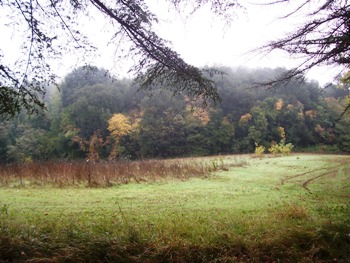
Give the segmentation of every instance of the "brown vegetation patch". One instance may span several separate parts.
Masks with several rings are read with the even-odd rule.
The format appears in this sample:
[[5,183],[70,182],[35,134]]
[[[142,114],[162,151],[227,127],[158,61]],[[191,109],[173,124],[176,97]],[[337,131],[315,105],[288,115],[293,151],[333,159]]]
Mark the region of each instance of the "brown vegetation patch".
[[[349,252],[345,253],[350,247],[344,236],[334,244],[327,239],[333,235],[336,230],[324,229],[316,235],[309,232],[303,232],[293,231],[287,236],[266,240],[262,240],[256,243],[242,242],[242,240],[233,240],[225,244],[201,246],[202,245],[189,245],[179,242],[171,244],[133,243],[125,244],[110,240],[72,240],[68,243],[64,244],[49,245],[45,242],[38,240],[28,240],[24,238],[19,240],[3,237],[0,240],[0,260],[7,262],[147,262],[151,263],[166,262],[280,262],[347,262],[350,256]],[[323,246],[328,243],[327,250]]]
[[203,161],[177,161],[179,162],[160,160],[144,160],[142,161],[100,162],[88,162],[84,161],[76,162],[53,162],[3,165],[0,169],[0,185],[4,187],[8,187],[43,186],[65,187],[71,186],[106,187],[121,184],[126,184],[132,182],[151,182],[170,178],[175,179],[183,180],[195,177],[208,177],[211,173],[225,168],[223,163],[218,162],[214,165]]
[[295,220],[308,219],[309,217],[309,212],[305,207],[292,203],[293,204],[289,204],[276,212],[275,214],[276,218],[280,219],[291,220]]

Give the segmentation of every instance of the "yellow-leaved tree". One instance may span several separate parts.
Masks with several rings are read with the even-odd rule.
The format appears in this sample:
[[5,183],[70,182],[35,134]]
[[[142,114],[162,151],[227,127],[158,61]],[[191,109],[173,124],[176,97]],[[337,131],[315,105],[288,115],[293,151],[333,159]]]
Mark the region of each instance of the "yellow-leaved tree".
[[109,119],[108,124],[108,130],[110,131],[111,135],[115,142],[113,145],[113,148],[110,155],[110,159],[115,159],[113,158],[117,157],[120,152],[120,141],[122,137],[126,135],[132,130],[132,126],[128,117],[120,113],[116,113],[118,114],[115,114]]
[[276,103],[275,106],[276,110],[280,111],[282,108],[284,103],[283,99],[280,98]]

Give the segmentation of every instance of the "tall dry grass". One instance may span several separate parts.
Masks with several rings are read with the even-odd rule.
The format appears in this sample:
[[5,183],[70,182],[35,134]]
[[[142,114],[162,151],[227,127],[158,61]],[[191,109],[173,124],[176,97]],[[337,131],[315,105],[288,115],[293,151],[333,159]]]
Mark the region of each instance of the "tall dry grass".
[[100,187],[108,187],[120,184],[126,184],[132,182],[151,182],[170,178],[183,180],[195,177],[207,177],[213,172],[220,169],[220,167],[207,162],[194,160],[173,161],[159,160],[144,160],[140,161],[101,162],[75,161],[77,162],[55,161],[40,163],[16,164],[11,164],[0,166],[0,186],[5,187],[47,186],[62,187],[77,186]]

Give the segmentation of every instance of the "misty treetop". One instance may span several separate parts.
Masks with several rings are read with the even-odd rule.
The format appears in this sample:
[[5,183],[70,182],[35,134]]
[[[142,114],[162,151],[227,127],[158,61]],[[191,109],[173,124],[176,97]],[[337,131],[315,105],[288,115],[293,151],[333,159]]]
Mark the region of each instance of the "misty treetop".
[[[168,83],[174,92],[186,92],[192,96],[200,96],[215,101],[219,100],[215,85],[207,76],[215,72],[200,69],[186,63],[177,52],[171,49],[169,43],[156,34],[153,28],[158,21],[157,17],[149,10],[147,3],[143,0],[126,1],[118,0],[113,2],[100,0],[79,1],[75,0],[44,1],[20,0],[12,0],[8,1],[0,1],[0,11],[7,27],[12,31],[14,35],[23,37],[15,40],[23,43],[19,49],[20,55],[16,62],[3,59],[4,55],[0,51],[0,114],[13,116],[25,108],[29,114],[35,112],[45,107],[42,99],[45,94],[47,83],[54,83],[57,78],[51,64],[56,60],[62,58],[63,54],[80,52],[82,58],[91,56],[96,50],[91,40],[97,34],[93,31],[86,33],[84,29],[84,19],[92,19],[98,21],[109,34],[110,39],[106,40],[106,46],[109,41],[115,45],[115,51],[121,42],[126,42],[126,52],[116,57],[117,60],[126,55],[132,57],[135,62],[130,71],[134,73],[138,82],[145,88],[149,88],[159,83],[163,84]],[[224,9],[220,6],[224,3],[213,2],[216,7],[213,11],[221,14]],[[194,1],[195,6],[199,7],[207,1],[200,2]],[[168,1],[179,7],[181,1]],[[226,3],[223,7],[229,7]]]
[[201,99],[194,100],[183,94],[175,95],[165,87],[156,87],[152,93],[141,91],[130,79],[116,80],[106,70],[93,67],[80,67],[69,73],[60,85],[61,93],[52,88],[45,98],[47,112],[29,117],[23,112],[12,120],[2,120],[0,132],[0,158],[2,162],[15,161],[22,162],[36,160],[61,159],[78,159],[87,158],[97,160],[136,159],[157,157],[194,156],[240,153],[253,153],[257,145],[269,149],[272,143],[281,141],[281,128],[284,135],[283,139],[285,144],[292,143],[296,150],[317,148],[325,150],[341,152],[350,152],[349,115],[341,115],[349,101],[349,88],[347,82],[340,82],[338,86],[331,86],[325,90],[321,89],[316,81],[300,81],[295,79],[275,89],[252,88],[251,84],[284,73],[286,69],[239,69],[220,68],[226,75],[214,77],[222,101],[219,105],[210,104],[204,108]]
[[[201,97],[204,102],[211,101],[220,102],[220,97],[212,77],[219,72],[213,69],[200,69],[189,64],[172,48],[170,43],[158,35],[154,27],[159,21],[157,16],[150,10],[148,2],[144,0],[122,1],[86,0],[82,1],[72,0],[45,1],[35,0],[14,0],[0,1],[0,12],[4,23],[11,32],[18,37],[17,42],[22,43],[18,51],[18,58],[10,58],[0,50],[0,114],[7,117],[13,117],[24,109],[29,113],[38,112],[46,106],[43,100],[48,84],[54,83],[57,79],[51,63],[61,58],[63,54],[81,53],[82,58],[88,57],[96,51],[91,40],[96,32],[84,32],[84,19],[95,19],[109,33],[110,41],[117,50],[121,42],[126,44],[123,52],[117,56],[116,60],[128,55],[132,57],[135,63],[129,68],[142,88],[166,87],[176,94],[183,94],[195,98]],[[273,85],[299,77],[303,77],[308,70],[319,65],[340,66],[340,71],[348,69],[350,48],[349,33],[349,4],[347,0],[302,0],[295,5],[295,1],[273,1],[268,0],[255,3],[262,5],[262,13],[264,5],[282,6],[289,13],[282,20],[294,15],[307,14],[308,20],[302,25],[294,29],[288,34],[272,40],[263,47],[257,47],[257,52],[270,52],[276,50],[282,50],[293,56],[304,59],[298,67],[285,72],[277,78],[270,79],[267,83]],[[244,1],[236,0],[229,1],[219,0],[163,0],[171,9],[186,13],[190,16],[205,6],[209,6],[212,13],[230,24],[244,7],[248,13],[249,9]]]

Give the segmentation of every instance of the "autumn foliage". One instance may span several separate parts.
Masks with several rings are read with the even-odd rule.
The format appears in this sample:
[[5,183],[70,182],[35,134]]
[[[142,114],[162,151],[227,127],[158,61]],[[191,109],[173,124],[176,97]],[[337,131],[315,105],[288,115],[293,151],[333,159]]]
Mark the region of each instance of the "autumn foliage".
[[118,142],[121,138],[122,137],[127,134],[131,131],[132,127],[128,118],[124,115],[120,113],[116,113],[118,114],[115,114],[109,119],[108,124],[108,130],[109,130],[112,137]]

